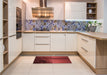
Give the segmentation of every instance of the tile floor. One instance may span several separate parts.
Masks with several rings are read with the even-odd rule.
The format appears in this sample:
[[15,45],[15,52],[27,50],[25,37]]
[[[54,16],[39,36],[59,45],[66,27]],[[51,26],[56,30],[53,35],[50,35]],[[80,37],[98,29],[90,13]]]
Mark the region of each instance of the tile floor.
[[32,64],[34,60],[35,56],[20,56],[3,74],[4,75],[95,75],[93,71],[79,58],[81,57],[75,56],[69,56],[69,57],[72,62],[72,64]]

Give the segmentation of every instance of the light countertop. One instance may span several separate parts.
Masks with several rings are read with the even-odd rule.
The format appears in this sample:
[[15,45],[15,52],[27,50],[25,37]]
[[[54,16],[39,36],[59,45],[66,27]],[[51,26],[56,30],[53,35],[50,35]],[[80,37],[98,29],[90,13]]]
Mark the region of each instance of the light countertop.
[[98,40],[107,40],[107,33],[95,32],[82,32],[70,31],[21,31],[24,33],[75,33],[87,36],[94,38]]

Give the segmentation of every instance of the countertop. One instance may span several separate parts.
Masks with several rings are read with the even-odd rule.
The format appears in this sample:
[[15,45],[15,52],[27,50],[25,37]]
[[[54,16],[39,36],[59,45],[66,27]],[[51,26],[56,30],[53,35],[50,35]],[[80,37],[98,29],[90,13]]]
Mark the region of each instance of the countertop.
[[95,32],[82,32],[70,31],[21,31],[24,33],[75,33],[87,36],[93,38],[97,39],[98,40],[107,40],[107,33]]

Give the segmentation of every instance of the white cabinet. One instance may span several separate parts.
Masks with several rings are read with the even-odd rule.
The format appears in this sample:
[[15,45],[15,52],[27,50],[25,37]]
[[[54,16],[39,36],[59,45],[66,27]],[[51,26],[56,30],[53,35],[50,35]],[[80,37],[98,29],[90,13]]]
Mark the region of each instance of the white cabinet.
[[24,33],[23,36],[23,51],[77,51],[77,34],[67,33]]
[[52,33],[51,36],[51,51],[65,51],[65,47],[66,35],[65,33]]
[[36,33],[35,36],[35,50],[38,51],[50,51],[50,43],[51,45],[50,41],[51,43],[50,38],[50,33]]
[[90,41],[89,45],[90,49],[89,47],[90,51],[89,49],[89,55],[88,60],[89,58],[89,63],[91,63],[92,67],[93,65],[95,69],[96,67],[96,39],[90,38],[89,36],[89,41]]
[[8,46],[9,52],[9,64],[16,58],[18,54],[17,50],[16,46],[17,48],[16,36],[11,36],[13,37],[9,37],[9,42],[8,40],[9,44],[9,48]]
[[16,0],[8,0],[8,6],[9,4],[8,9],[8,17],[9,15],[8,20],[8,32],[9,36],[15,35],[16,33]]
[[72,34],[71,32],[71,34],[67,33],[66,36],[66,51],[77,51],[77,35],[76,34]]
[[86,2],[65,2],[65,19],[86,19]]
[[78,35],[78,52],[91,64],[95,69],[96,65],[96,39],[95,39],[88,37],[80,35]]
[[17,45],[16,50],[17,48],[17,52],[19,55],[22,51],[22,38],[18,39],[16,39]]
[[2,10],[3,3],[2,0],[0,0],[0,38],[2,38],[2,34],[3,34],[2,30],[3,26],[2,28],[3,24],[2,23],[3,21],[2,22],[3,15],[2,14],[3,10],[2,12],[3,8]]
[[34,33],[23,33],[23,51],[35,51],[34,44],[35,42]]
[[2,45],[3,47],[3,42],[4,41],[0,40],[0,73],[3,69],[3,48]]
[[3,52],[1,53],[0,51],[0,73],[3,69]]

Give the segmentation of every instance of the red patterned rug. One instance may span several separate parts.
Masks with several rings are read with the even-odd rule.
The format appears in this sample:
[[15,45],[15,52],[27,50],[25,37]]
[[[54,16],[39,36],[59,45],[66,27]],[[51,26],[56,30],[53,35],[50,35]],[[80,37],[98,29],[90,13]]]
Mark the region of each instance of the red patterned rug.
[[69,60],[68,56],[37,56],[34,61],[33,63],[36,64],[42,63],[40,64],[47,63],[71,63],[70,58]]

